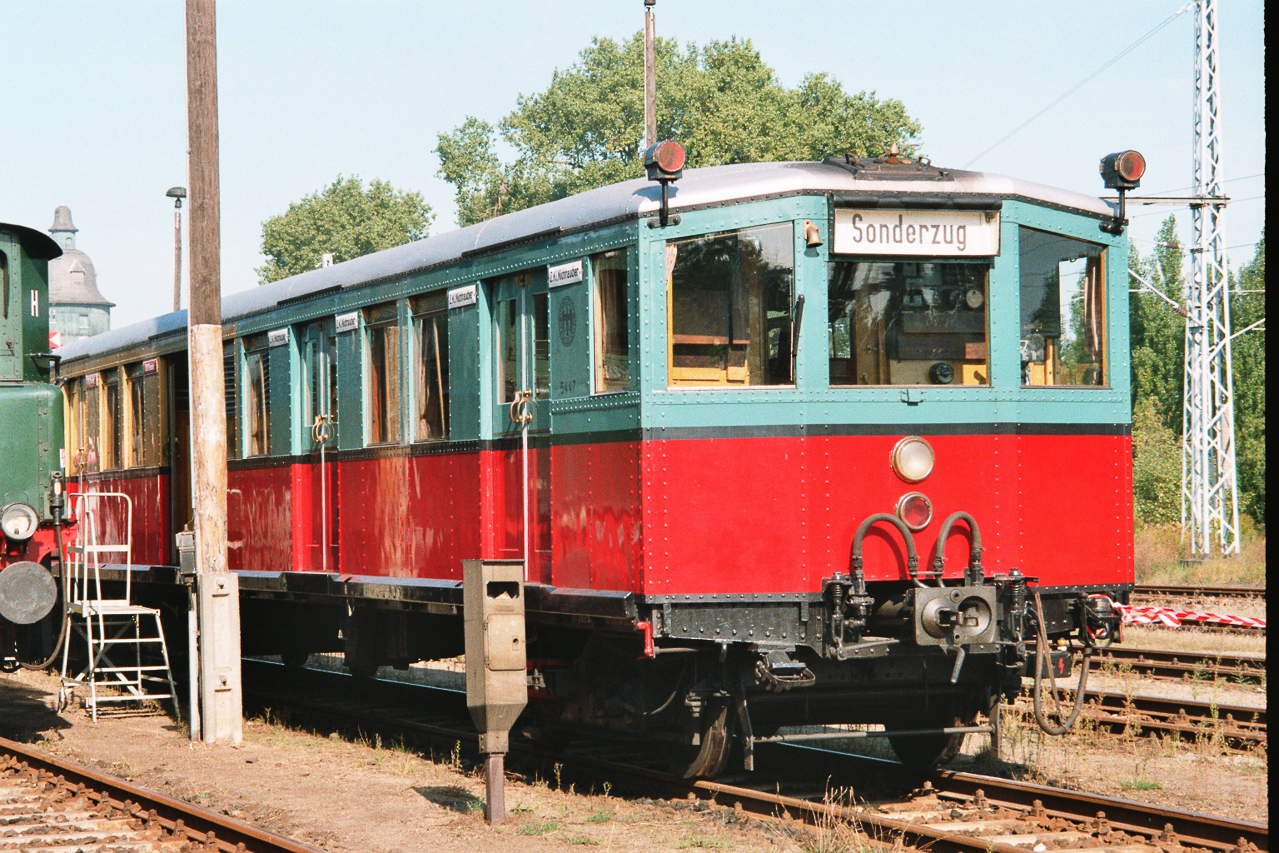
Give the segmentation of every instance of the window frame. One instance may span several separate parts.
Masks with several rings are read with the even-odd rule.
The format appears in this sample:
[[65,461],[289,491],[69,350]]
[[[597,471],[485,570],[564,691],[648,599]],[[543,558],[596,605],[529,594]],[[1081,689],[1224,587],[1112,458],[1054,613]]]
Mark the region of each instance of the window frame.
[[[363,327],[364,401],[366,446],[393,445],[403,443],[402,415],[403,407],[403,386],[402,343],[404,328],[401,322],[398,301],[390,301],[362,308]],[[381,351],[381,371],[375,357],[375,340]]]
[[[411,439],[413,443],[448,441],[451,430],[451,384],[449,372],[449,313],[446,291],[436,291],[415,297],[410,301],[413,394],[412,411],[413,422]],[[438,390],[438,423],[433,423],[427,412],[433,376]],[[431,365],[427,364],[428,359],[425,335],[428,322],[432,331]]]
[[[675,238],[665,241],[663,255],[666,310],[666,390],[725,389],[798,388],[797,366],[794,349],[796,345],[797,300],[800,292],[800,256],[795,244],[798,222],[792,218],[782,218]],[[736,236],[737,247],[730,261],[729,282],[721,289],[725,295],[725,334],[704,335],[676,330],[680,315],[677,299],[676,273],[680,262],[680,246]],[[782,316],[790,321],[771,325],[769,316],[767,266],[753,282],[745,279],[742,248],[743,235],[773,230],[787,233],[783,244],[788,252],[788,266],[779,266],[771,269],[790,270],[786,311]],[[788,354],[784,359],[779,344],[777,361],[784,365],[789,381],[773,382],[770,373],[770,354],[774,325],[788,327],[787,342]],[[696,358],[696,353],[676,353],[678,346],[724,347],[722,366],[677,364],[679,358]],[[740,366],[735,364],[734,349],[742,346]],[[736,322],[745,329],[746,337],[738,338]],[[762,381],[752,381],[757,367]],[[701,357],[711,359],[718,357],[712,352]],[[698,288],[706,292],[715,292],[710,288]]]

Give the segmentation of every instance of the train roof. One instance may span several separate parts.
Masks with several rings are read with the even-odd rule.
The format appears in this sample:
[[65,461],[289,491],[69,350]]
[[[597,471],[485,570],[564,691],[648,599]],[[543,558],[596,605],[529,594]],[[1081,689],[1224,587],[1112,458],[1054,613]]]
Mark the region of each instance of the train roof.
[[[224,323],[235,321],[311,295],[394,279],[522,242],[529,242],[658,213],[661,189],[655,182],[641,178],[606,186],[455,230],[225,296],[222,305]],[[689,210],[763,198],[829,193],[852,204],[856,198],[880,198],[905,202],[912,198],[940,206],[969,198],[975,204],[994,204],[997,200],[1020,199],[1097,217],[1112,218],[1115,207],[1103,199],[991,173],[936,169],[916,163],[914,169],[890,173],[873,165],[884,161],[830,159],[820,162],[775,162],[728,165],[685,170],[682,177],[670,186],[670,209]],[[188,314],[184,309],[74,342],[55,351],[67,360],[140,344],[186,327]]]
[[6,229],[15,233],[24,251],[32,258],[42,260],[51,260],[60,256],[62,251],[58,244],[49,235],[26,226],[10,223],[0,222],[0,229]]

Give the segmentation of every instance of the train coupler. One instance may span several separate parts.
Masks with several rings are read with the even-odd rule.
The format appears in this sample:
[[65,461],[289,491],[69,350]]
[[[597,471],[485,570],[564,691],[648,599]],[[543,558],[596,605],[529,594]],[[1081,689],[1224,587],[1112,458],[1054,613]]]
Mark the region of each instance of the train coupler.
[[1104,595],[1092,595],[1081,599],[1079,616],[1084,636],[1090,645],[1107,645],[1114,640],[1122,640],[1122,617],[1111,599]]
[[754,677],[757,684],[771,691],[785,691],[795,688],[812,686],[816,681],[816,677],[803,662],[793,659],[788,651],[783,649],[765,650],[755,664]]

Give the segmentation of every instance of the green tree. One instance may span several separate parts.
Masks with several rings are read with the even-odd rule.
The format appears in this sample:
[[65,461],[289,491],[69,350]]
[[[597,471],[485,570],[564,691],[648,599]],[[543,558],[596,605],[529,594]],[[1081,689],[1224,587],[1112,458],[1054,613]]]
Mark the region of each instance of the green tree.
[[1179,439],[1163,422],[1159,406],[1153,397],[1145,397],[1138,401],[1134,412],[1132,436],[1134,511],[1136,519],[1143,524],[1177,524],[1180,520],[1181,468],[1181,445]]
[[366,190],[359,176],[345,178],[340,174],[333,184],[290,205],[287,212],[264,221],[262,249],[268,262],[257,270],[262,284],[317,268],[324,254],[331,253],[336,263],[426,237],[434,215],[419,192],[399,192],[385,181],[373,180]]
[[[438,139],[439,175],[455,186],[459,226],[643,174],[643,37],[639,34],[624,44],[600,37],[581,53],[578,63],[565,71],[557,71],[545,92],[518,98],[516,109],[496,127],[474,116]],[[829,74],[809,74],[795,89],[785,89],[748,40],[733,39],[680,49],[675,40],[656,40],[658,136],[680,140],[688,152],[690,167],[742,162],[819,159],[827,155],[880,153],[894,143],[909,152],[907,141],[921,130],[898,100],[878,100],[873,93],[848,94]],[[498,134],[516,153],[513,162],[503,163],[494,151]]]
[[[1263,529],[1265,524],[1265,397],[1265,326],[1240,334],[1232,343],[1232,364],[1234,387],[1234,410],[1236,442],[1237,488],[1241,512],[1248,513]],[[1265,235],[1263,230],[1254,258],[1231,282],[1231,319],[1233,328],[1240,332],[1265,316]]]
[[[1134,412],[1139,404],[1146,399],[1153,399],[1161,423],[1179,437],[1182,430],[1182,400],[1184,381],[1185,318],[1166,301],[1143,289],[1130,277],[1134,283],[1130,289],[1139,291],[1130,295],[1131,374]],[[1176,245],[1176,223],[1174,215],[1165,220],[1156,240],[1158,244],[1150,257],[1144,258],[1131,246],[1130,269],[1178,305],[1184,306],[1186,297],[1183,270],[1184,251]]]
[[[1147,290],[1131,275],[1130,316],[1131,373],[1133,414],[1132,441],[1134,460],[1134,504],[1137,521],[1148,524],[1180,522],[1181,507],[1181,461],[1182,397],[1184,381],[1185,317],[1163,299]],[[1130,270],[1177,305],[1185,306],[1185,282],[1182,270],[1184,253],[1176,244],[1176,218],[1170,215],[1162,225],[1154,252],[1144,259],[1130,243]]]

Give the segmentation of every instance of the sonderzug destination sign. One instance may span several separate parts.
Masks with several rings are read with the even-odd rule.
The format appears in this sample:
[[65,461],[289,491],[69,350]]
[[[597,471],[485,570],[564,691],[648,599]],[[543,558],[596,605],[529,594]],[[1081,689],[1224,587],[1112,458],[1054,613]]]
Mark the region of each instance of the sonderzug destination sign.
[[841,254],[907,255],[914,256],[992,256],[999,252],[999,211],[838,209],[835,212],[834,251]]

